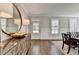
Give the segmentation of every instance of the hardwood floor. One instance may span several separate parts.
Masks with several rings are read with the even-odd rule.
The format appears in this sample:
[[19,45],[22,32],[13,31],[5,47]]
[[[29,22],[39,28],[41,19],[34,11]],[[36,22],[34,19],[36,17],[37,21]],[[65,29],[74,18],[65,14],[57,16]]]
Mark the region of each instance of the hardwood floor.
[[32,40],[31,43],[31,47],[28,53],[28,55],[63,55],[63,53],[58,49],[54,43],[51,42],[53,41],[45,40]]
[[[63,50],[61,48],[62,47],[62,41],[52,41],[52,40],[33,40],[31,41],[31,46],[30,49],[28,49],[28,52],[27,55],[67,55],[67,49],[68,49],[68,46],[66,44]],[[70,52],[68,55],[79,55],[78,53],[78,48],[75,49],[71,49]],[[10,51],[13,51],[11,53],[14,52],[14,55],[15,55],[15,52],[14,49]],[[23,49],[25,49],[25,47],[27,47],[27,46],[25,46],[26,44],[24,44],[24,48]],[[11,44],[9,45],[9,47],[7,47],[7,49],[5,51],[11,46]],[[21,49],[19,47],[20,51],[25,51]],[[23,52],[22,52],[23,55],[26,55],[26,53],[25,54],[23,54]],[[21,48],[22,48],[23,46],[21,45],[22,47]],[[24,41],[25,43],[26,41]],[[23,44],[23,43],[22,43]],[[13,45],[12,45],[13,46]],[[27,49],[27,48],[26,48]],[[20,52],[19,52],[20,53]]]

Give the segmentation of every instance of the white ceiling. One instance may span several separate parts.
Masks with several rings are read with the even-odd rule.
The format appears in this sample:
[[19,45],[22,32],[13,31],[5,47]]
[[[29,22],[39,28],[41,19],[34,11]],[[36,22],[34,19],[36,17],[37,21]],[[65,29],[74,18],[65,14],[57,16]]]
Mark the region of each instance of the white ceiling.
[[13,15],[13,9],[12,4],[8,3],[0,3],[0,13],[3,12],[10,14],[12,17]]
[[6,17],[8,16],[5,17],[5,15],[3,15],[5,18],[10,18],[14,17],[15,18],[19,18],[19,14],[15,7],[10,3],[0,3],[0,17],[3,17],[1,16],[2,12],[7,14],[13,17]]
[[61,16],[74,17],[79,17],[79,3],[26,3],[24,4],[17,4],[19,5],[23,8],[20,9],[23,9],[25,14],[29,15],[30,16]]

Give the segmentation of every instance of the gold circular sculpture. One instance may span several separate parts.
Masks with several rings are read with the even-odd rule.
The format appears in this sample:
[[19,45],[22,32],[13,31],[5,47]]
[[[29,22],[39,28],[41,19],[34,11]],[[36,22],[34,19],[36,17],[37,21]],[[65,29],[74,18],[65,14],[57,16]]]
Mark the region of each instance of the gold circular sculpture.
[[[5,29],[1,28],[1,31],[7,35],[11,36],[13,34],[17,33],[21,30],[22,26],[22,17],[21,13],[19,9],[16,5],[17,4],[12,3],[13,8],[15,8],[18,14],[19,18],[20,21],[18,30],[15,32],[8,32],[3,30]],[[14,16],[15,16],[15,15],[14,14]]]
[[[23,25],[22,16],[21,13],[18,7],[17,7],[17,5],[13,3],[13,4],[10,4],[14,6],[13,8],[15,8],[18,14],[19,17],[19,23],[18,23],[19,28],[18,29],[16,32],[12,32],[13,31],[9,32],[7,30],[4,30],[4,28],[2,27],[0,28],[3,33],[11,37],[8,40],[0,42],[0,48],[1,48],[1,51],[3,55],[7,54],[9,51],[13,51],[11,53],[13,52],[14,55],[14,51],[15,49],[13,49],[14,48],[18,46],[18,44],[21,44],[19,43],[20,40],[17,40],[17,39],[21,39],[24,38],[26,34],[27,35],[28,34],[28,36],[27,39],[26,38],[22,41],[23,44],[25,44],[25,47],[28,46],[26,50],[26,54],[28,54],[31,45],[31,34],[29,33],[29,34],[25,32],[21,32],[21,29]],[[12,43],[11,46],[12,46],[12,48],[10,48],[8,50],[6,50],[6,47],[9,45],[10,42],[13,43],[13,46],[12,46]],[[12,22],[12,20],[14,20],[15,17],[17,16],[14,14],[15,17],[12,17],[13,19],[10,19],[9,23],[11,21]],[[1,15],[0,15],[0,20],[1,20],[1,18],[2,18],[3,21],[4,17],[1,17]],[[7,10],[8,11],[8,9],[3,7],[3,9]],[[10,31],[11,29],[15,30],[13,28],[10,28]],[[6,6],[4,3],[3,6],[5,5]],[[0,6],[2,6],[1,4]],[[3,12],[4,10],[2,10]],[[2,34],[3,36],[5,36]],[[9,6],[8,6],[9,9]],[[16,12],[13,12],[16,13]],[[6,50],[6,53],[5,50]],[[2,12],[0,11],[0,12]],[[6,18],[6,19],[8,19]],[[1,22],[1,23],[3,23]],[[16,40],[14,41],[14,40]],[[24,41],[25,40],[25,42]],[[28,40],[26,41],[26,40]],[[28,43],[26,44],[26,43]],[[16,53],[16,51],[15,52]],[[14,22],[14,21],[13,21]],[[9,24],[10,25],[10,24]],[[16,27],[17,28],[17,27]],[[12,49],[13,49],[13,50]],[[17,50],[18,51],[18,50]],[[18,54],[18,53],[17,54]]]

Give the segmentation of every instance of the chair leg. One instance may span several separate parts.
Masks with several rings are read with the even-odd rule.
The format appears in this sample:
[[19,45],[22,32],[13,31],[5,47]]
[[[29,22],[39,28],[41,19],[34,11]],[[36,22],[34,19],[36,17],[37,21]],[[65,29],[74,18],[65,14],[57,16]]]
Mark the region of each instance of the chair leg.
[[64,44],[63,42],[62,49],[64,48]]
[[67,54],[69,54],[70,50],[71,47],[69,45],[68,49]]
[[78,55],[79,53],[79,46],[78,48]]

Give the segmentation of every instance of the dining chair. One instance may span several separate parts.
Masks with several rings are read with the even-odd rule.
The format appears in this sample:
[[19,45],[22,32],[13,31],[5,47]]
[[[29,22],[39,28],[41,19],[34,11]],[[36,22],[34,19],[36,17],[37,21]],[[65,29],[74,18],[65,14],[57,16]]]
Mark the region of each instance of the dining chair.
[[77,46],[77,40],[74,39],[76,38],[71,38],[71,35],[70,35],[66,33],[62,33],[62,38],[63,42],[62,49],[64,48],[64,44],[68,45],[68,49],[67,54],[69,54],[70,50],[70,48],[74,48],[74,50]]

